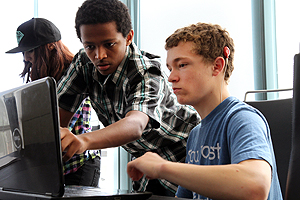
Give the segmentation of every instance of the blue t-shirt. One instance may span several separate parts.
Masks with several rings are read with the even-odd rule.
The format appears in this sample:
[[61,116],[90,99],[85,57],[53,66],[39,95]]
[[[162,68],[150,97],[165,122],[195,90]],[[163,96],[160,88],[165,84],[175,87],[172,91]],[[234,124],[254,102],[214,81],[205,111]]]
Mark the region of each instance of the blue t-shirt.
[[[281,200],[282,196],[277,173],[275,158],[268,125],[266,120],[262,114],[256,109],[233,97],[228,97],[219,105],[192,130],[188,139],[187,146],[187,150],[186,163],[200,165],[217,165],[236,164],[249,159],[261,159],[267,161],[272,168],[272,181],[268,200]],[[179,186],[176,196],[183,198],[203,199],[208,200],[209,198],[203,196]]]

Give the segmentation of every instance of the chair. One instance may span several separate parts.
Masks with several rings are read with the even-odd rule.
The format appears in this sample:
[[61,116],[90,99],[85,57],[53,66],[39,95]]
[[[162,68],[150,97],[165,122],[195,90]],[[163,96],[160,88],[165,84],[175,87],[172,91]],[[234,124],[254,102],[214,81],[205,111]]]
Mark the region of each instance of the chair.
[[252,93],[262,93],[277,92],[288,91],[288,90],[292,91],[292,89],[283,89],[281,90],[264,90],[250,91],[246,93],[244,101],[248,104],[258,109],[264,115],[268,122],[270,129],[271,136],[275,155],[276,158],[277,170],[281,187],[282,194],[286,193],[285,192],[287,176],[289,164],[289,157],[291,149],[292,122],[292,98],[269,100],[247,101],[246,98],[247,94]]
[[288,172],[286,187],[285,196],[285,200],[296,200],[300,199],[300,122],[300,67],[300,54],[296,54],[294,57],[294,70],[293,103],[292,126],[292,146],[291,150],[289,167]]

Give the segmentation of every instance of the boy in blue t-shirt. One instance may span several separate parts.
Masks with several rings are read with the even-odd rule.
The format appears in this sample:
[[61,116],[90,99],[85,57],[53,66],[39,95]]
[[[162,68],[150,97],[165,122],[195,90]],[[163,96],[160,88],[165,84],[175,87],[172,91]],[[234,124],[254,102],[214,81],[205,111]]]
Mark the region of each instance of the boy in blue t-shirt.
[[227,31],[217,25],[198,23],[177,30],[167,38],[165,47],[167,51],[167,66],[171,72],[168,81],[172,83],[172,87],[179,103],[192,105],[201,116],[202,122],[192,130],[188,139],[186,155],[186,164],[166,161],[154,153],[147,153],[143,156],[129,163],[126,170],[133,180],[138,180],[144,175],[151,179],[166,179],[179,185],[176,195],[183,198],[202,199],[258,199],[281,200],[282,196],[277,173],[276,164],[269,128],[266,120],[260,112],[230,95],[228,88],[229,78],[233,70],[234,44]]

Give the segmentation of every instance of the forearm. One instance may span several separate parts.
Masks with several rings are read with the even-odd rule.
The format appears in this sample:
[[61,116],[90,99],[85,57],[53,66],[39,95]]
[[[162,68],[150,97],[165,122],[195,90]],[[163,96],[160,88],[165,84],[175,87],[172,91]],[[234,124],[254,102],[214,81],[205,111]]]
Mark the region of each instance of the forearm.
[[82,153],[86,150],[107,148],[120,146],[140,138],[150,118],[145,114],[141,112],[137,111],[130,111],[126,116],[126,117],[117,122],[112,124],[109,126],[99,130],[78,135],[73,134],[66,128],[61,128],[61,141],[62,151],[66,151],[63,158],[65,162],[70,159],[74,154]]
[[265,199],[267,198],[270,185],[270,181],[267,180],[265,175],[257,170],[249,170],[249,168],[240,164],[209,166],[193,165],[180,163],[166,162],[160,168],[159,173],[159,177],[171,181],[199,194],[215,199]]
[[132,127],[125,122],[125,120],[121,120],[113,124],[102,129],[97,130],[92,132],[86,133],[79,136],[80,137],[88,144],[87,149],[100,149],[114,147],[120,146],[128,143],[138,139],[140,138],[141,134],[140,130],[137,130],[136,127]]
[[92,132],[83,134],[79,136],[88,144],[87,149],[100,149],[120,146],[136,140],[140,138],[149,120],[147,115],[138,111],[134,111],[137,117],[130,117],[130,113],[124,118],[102,129],[97,130]]

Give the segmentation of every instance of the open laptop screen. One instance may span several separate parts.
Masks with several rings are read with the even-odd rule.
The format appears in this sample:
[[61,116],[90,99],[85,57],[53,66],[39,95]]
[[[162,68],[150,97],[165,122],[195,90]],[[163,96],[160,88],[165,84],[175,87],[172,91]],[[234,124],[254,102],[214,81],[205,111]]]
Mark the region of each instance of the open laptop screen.
[[58,109],[56,94],[56,85],[54,79],[48,77],[30,83],[14,89],[0,93],[0,189],[8,191],[15,191],[28,193],[45,194],[55,196],[61,196],[63,193],[63,178],[59,132]]

